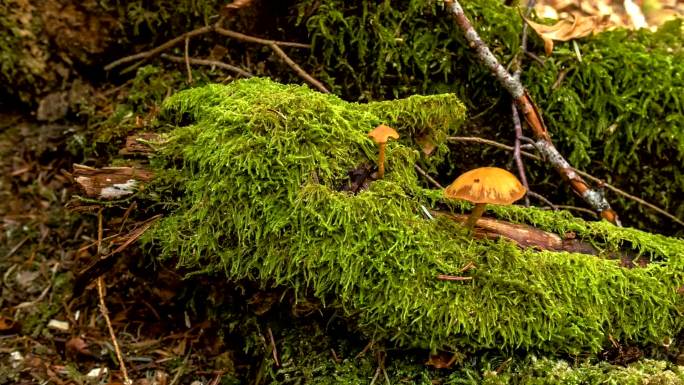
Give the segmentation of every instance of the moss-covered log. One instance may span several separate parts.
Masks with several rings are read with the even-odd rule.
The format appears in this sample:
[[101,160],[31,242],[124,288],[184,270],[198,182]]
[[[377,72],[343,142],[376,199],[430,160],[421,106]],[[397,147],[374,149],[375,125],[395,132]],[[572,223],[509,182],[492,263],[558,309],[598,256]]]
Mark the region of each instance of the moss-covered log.
[[[420,155],[409,139],[389,144],[387,176],[356,195],[339,191],[350,170],[373,162],[377,151],[365,133],[382,121],[408,134],[401,122],[390,119],[415,104],[410,99],[384,103],[384,119],[375,113],[374,105],[349,104],[334,96],[319,94],[305,87],[284,86],[259,78],[225,85],[211,85],[178,93],[165,102],[160,119],[160,127],[176,126],[162,135],[164,144],[154,162],[157,187],[176,208],[149,233],[146,240],[160,248],[160,258],[177,258],[179,266],[195,272],[224,272],[229,279],[252,279],[265,286],[282,285],[293,289],[298,296],[312,296],[341,311],[370,336],[392,339],[402,345],[430,348],[526,348],[576,353],[597,351],[611,338],[657,344],[681,331],[683,324],[680,314],[683,302],[678,290],[684,283],[684,242],[602,222],[587,223],[565,213],[515,207],[490,209],[495,216],[562,234],[570,231],[608,254],[625,247],[652,261],[646,268],[624,269],[614,260],[580,254],[521,250],[507,241],[474,240],[463,234],[451,220],[440,218],[431,221],[423,216],[421,206],[442,206],[461,212],[466,205],[442,200],[441,192],[421,188],[413,166]],[[438,137],[455,132],[464,119],[464,108],[453,95],[432,97],[441,108],[413,112],[425,126],[420,129],[443,131]],[[468,272],[474,279],[464,284],[436,280],[438,274],[455,275],[470,261],[478,267]],[[170,196],[167,186],[175,187],[178,195]],[[432,98],[419,98],[417,105]]]

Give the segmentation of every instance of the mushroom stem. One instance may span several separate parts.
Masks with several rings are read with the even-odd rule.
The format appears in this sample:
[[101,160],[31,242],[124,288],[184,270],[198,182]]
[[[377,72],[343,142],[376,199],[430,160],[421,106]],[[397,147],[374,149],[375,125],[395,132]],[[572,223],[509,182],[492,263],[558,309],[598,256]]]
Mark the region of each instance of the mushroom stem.
[[378,168],[377,180],[378,179],[382,179],[384,176],[385,166],[384,168],[385,154],[385,149],[386,143],[380,143],[379,146]]
[[485,209],[486,203],[477,203],[473,209],[465,224],[465,227],[468,232],[472,231],[473,228],[477,221],[482,215]]

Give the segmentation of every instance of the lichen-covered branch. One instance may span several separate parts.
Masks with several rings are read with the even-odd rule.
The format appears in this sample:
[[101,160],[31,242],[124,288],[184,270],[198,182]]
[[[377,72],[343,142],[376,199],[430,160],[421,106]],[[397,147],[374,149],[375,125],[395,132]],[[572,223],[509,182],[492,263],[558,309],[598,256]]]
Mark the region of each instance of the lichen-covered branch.
[[457,0],[447,0],[447,5],[456,23],[463,32],[471,48],[475,50],[481,63],[489,69],[513,98],[518,108],[522,113],[538,142],[544,142],[544,148],[548,153],[547,160],[585,201],[604,218],[615,224],[620,223],[617,215],[605,198],[600,192],[592,188],[580,177],[574,173],[568,174],[572,168],[556,149],[552,142],[540,113],[529,94],[525,90],[519,79],[509,73],[498,61],[491,51],[479,36],[465,14],[461,6]]

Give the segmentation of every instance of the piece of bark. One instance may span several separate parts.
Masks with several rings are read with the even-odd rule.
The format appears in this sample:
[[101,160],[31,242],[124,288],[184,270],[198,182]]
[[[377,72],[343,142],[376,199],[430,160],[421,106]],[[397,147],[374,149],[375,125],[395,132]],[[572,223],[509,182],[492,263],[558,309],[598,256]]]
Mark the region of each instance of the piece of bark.
[[145,142],[157,142],[160,138],[159,134],[153,133],[140,133],[128,136],[126,139],[125,146],[119,152],[119,154],[124,155],[151,155],[154,153],[154,149],[148,144]]
[[[533,248],[559,252],[563,251],[597,256],[602,253],[591,244],[577,239],[573,233],[566,234],[562,237],[554,233],[541,230],[529,225],[512,223],[490,218],[479,218],[473,230],[473,236],[480,239],[497,239],[502,237],[512,241],[522,248]],[[646,267],[650,261],[646,258],[641,258],[634,250],[621,250],[604,253],[606,258],[620,260],[620,266],[627,268]],[[461,223],[465,223],[469,215],[450,214],[431,210],[432,215],[445,215]]]
[[107,200],[116,199],[120,199],[134,193],[139,190],[141,186],[141,182],[146,182],[152,179],[153,173],[145,169],[129,167],[107,167],[99,169],[79,164],[74,164],[74,169],[73,176],[75,181],[84,192],[87,197]]
[[[511,223],[494,219],[482,217],[476,223],[474,230],[474,235],[479,238],[498,239],[496,238],[503,237],[511,240],[523,248],[535,247],[540,249],[547,250],[559,251],[563,250],[563,241],[561,237],[555,234],[543,231],[528,225]],[[453,215],[452,218],[464,224],[468,217],[467,215]]]
[[[600,254],[592,245],[575,239],[565,239],[556,234],[538,229],[529,225],[512,223],[495,219],[482,217],[476,222],[473,235],[477,238],[497,239],[503,237],[512,241],[522,248],[537,248],[542,250],[559,251],[563,251],[595,255]],[[468,215],[448,214],[433,211],[433,215],[446,215],[463,224],[468,219]]]

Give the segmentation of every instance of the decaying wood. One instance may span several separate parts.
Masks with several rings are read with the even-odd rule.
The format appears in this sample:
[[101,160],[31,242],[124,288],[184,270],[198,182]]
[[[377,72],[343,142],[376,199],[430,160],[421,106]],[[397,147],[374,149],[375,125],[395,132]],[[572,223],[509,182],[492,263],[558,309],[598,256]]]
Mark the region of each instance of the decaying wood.
[[152,172],[141,168],[125,167],[106,167],[100,169],[78,164],[74,164],[74,179],[78,185],[84,192],[87,197],[107,200],[123,198],[134,193],[140,189],[140,182],[150,181],[153,176]]
[[[631,250],[620,250],[616,252],[603,253],[591,244],[575,238],[573,233],[566,234],[562,237],[554,233],[549,232],[524,224],[518,224],[490,218],[483,218],[478,220],[473,231],[474,237],[480,239],[494,239],[505,238],[513,242],[522,248],[532,248],[549,251],[578,253],[597,256],[601,254],[606,258],[619,260],[622,267],[630,268],[637,267],[645,267],[650,262],[646,259],[641,258]],[[469,215],[452,214],[439,211],[430,211],[434,216],[441,215],[446,216],[460,223],[465,223]]]
[[[478,238],[496,239],[503,237],[512,241],[522,248],[535,248],[543,250],[556,251],[563,251],[596,255],[599,253],[592,245],[577,240],[573,238],[562,238],[556,234],[538,229],[529,225],[512,223],[495,219],[482,217],[478,220],[474,229],[474,236]],[[469,215],[448,214],[441,212],[432,212],[436,215],[446,215],[459,222],[464,223],[467,219]]]
[[138,134],[127,136],[124,147],[119,152],[119,154],[124,155],[151,155],[154,153],[154,149],[147,143],[154,142],[158,142],[160,138],[159,134],[153,133],[138,133]]

